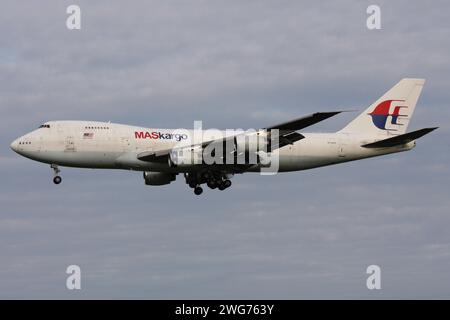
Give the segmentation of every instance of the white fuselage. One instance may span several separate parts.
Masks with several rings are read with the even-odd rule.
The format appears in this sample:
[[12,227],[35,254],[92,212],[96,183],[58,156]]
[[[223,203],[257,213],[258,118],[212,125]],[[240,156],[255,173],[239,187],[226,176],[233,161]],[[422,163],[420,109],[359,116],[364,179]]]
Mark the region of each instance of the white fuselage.
[[[127,169],[143,171],[174,172],[184,172],[190,170],[185,168],[170,167],[168,163],[140,161],[137,157],[138,153],[168,149],[183,142],[179,135],[173,134],[179,130],[146,128],[112,123],[85,121],[53,121],[47,123],[40,128],[17,139],[11,145],[12,149],[22,155],[31,159],[45,163],[63,166],[88,168]],[[287,145],[276,151],[279,155],[279,172],[302,170],[370,157],[396,152],[405,151],[415,146],[414,141],[405,145],[387,148],[370,149],[360,146],[377,140],[372,134],[370,137],[338,132],[336,133],[302,133],[305,138],[291,145]],[[259,166],[252,166],[248,171],[260,171]],[[184,130],[186,136],[193,135],[193,130]],[[203,140],[214,139],[209,136],[206,130]]]

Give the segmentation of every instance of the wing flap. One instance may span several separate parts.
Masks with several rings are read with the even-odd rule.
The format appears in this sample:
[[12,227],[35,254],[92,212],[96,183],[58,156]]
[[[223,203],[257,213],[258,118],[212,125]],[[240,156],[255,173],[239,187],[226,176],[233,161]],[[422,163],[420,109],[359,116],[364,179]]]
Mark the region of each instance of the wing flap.
[[167,161],[167,157],[172,149],[163,149],[165,150],[150,151],[142,152],[137,155],[137,159],[142,160],[140,161],[155,162],[165,162]]

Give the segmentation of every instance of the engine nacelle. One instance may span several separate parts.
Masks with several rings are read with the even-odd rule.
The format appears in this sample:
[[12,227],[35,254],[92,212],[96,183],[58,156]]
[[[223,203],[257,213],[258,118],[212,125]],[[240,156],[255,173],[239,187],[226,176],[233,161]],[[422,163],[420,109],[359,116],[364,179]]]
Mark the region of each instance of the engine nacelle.
[[147,186],[148,185],[156,186],[165,185],[170,183],[176,179],[176,175],[172,173],[154,172],[148,171],[143,172],[144,181]]

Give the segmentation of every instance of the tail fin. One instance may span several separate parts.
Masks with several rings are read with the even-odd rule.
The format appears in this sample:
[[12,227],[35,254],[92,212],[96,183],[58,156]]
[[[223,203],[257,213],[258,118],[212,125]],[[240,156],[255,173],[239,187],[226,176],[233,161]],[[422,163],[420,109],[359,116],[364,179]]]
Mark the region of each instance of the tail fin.
[[415,79],[405,78],[400,81],[367,109],[345,127],[340,132],[359,133],[372,133],[375,135],[397,135],[405,133],[426,79]]

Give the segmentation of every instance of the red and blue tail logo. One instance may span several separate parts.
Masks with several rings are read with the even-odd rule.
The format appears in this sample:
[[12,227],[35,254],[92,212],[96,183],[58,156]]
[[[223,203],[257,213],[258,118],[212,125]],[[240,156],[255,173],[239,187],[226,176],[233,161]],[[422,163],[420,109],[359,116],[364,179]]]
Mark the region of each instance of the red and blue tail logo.
[[390,124],[397,125],[401,126],[402,124],[397,122],[399,117],[407,117],[407,115],[400,114],[401,108],[407,108],[407,106],[403,106],[399,105],[395,106],[395,107],[392,113],[389,112],[391,108],[392,102],[405,102],[405,100],[385,100],[377,105],[372,112],[368,114],[372,117],[372,121],[375,126],[380,129],[385,130],[394,130],[396,129],[386,128],[386,125],[389,117],[391,117],[391,121]]

